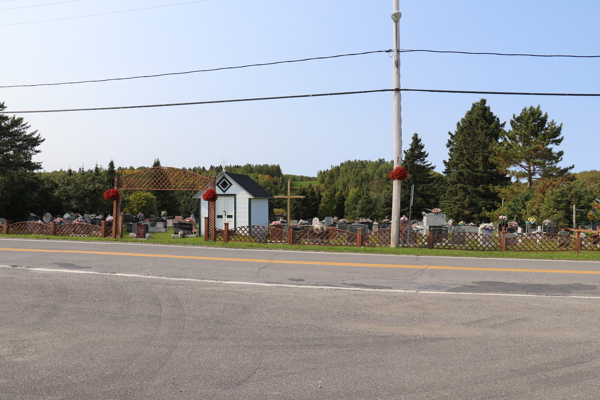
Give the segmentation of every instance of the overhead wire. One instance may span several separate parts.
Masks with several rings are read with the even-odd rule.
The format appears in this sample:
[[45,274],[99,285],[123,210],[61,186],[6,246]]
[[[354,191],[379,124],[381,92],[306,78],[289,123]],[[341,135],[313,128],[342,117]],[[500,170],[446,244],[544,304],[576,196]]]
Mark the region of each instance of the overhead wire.
[[41,113],[75,112],[90,111],[99,111],[129,109],[137,109],[167,107],[231,103],[261,101],[324,97],[375,93],[386,92],[421,92],[438,93],[461,94],[509,95],[528,96],[550,96],[573,97],[600,97],[600,93],[559,93],[537,92],[512,92],[490,91],[474,91],[452,90],[430,89],[419,89],[404,88],[400,89],[383,89],[341,92],[323,93],[296,95],[252,98],[217,100],[191,102],[122,106],[84,108],[62,109],[11,111],[0,111],[0,114],[18,114]]
[[364,55],[378,53],[388,53],[393,51],[391,50],[377,50],[373,51],[369,51],[356,53],[350,53],[327,56],[314,57],[299,59],[260,63],[223,67],[185,71],[133,76],[125,77],[100,79],[51,83],[31,84],[9,85],[0,85],[0,88],[13,88],[28,87],[49,86],[70,85],[79,84],[129,80],[147,78],[152,78],[168,76],[180,75],[227,70],[266,66],[290,63],[306,62],[307,61],[331,59],[345,57]]
[[466,51],[444,50],[418,49],[401,49],[400,52],[403,53],[410,53],[421,52],[428,53],[449,54],[472,55],[485,55],[496,56],[519,57],[527,57],[550,58],[600,58],[600,55],[583,55],[561,54],[544,54],[522,53],[511,53],[489,52],[472,52]]
[[40,4],[36,5],[22,6],[17,7],[5,8],[0,9],[0,11],[11,10],[27,8],[31,8],[38,7],[54,5],[66,3],[77,2],[82,1],[80,0],[66,0],[68,1],[63,1],[51,3]]
[[3,24],[0,24],[0,27],[5,26],[11,26],[32,24],[50,22],[56,21],[77,19],[93,17],[107,15],[140,11],[144,10],[160,8],[177,6],[208,1],[210,0],[194,0],[194,1],[156,6],[146,7],[134,9],[101,13],[79,16],[67,17],[36,21],[23,22]]

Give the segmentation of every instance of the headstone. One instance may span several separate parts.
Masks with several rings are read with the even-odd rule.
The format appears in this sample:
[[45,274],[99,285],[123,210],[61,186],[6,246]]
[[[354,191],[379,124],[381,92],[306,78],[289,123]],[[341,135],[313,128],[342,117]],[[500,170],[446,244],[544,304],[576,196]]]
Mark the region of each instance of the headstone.
[[137,224],[136,233],[136,238],[139,239],[145,239],[146,237],[146,225],[142,224]]
[[83,218],[89,223],[91,223],[92,219],[92,214],[84,214]]
[[312,222],[312,226],[315,227],[320,227],[321,225],[319,218],[315,217],[316,218],[313,218]]
[[433,232],[434,243],[441,243],[444,239],[447,240],[448,238],[448,226],[446,225],[442,225],[440,226],[429,226],[428,229]]
[[183,219],[182,216],[176,216],[175,219],[176,222],[178,222],[182,220]]
[[124,219],[124,223],[129,223],[133,222],[132,220],[132,216],[129,214],[125,214],[123,215]]
[[547,225],[547,233],[552,234],[557,234],[557,229],[556,224],[552,222]]
[[438,226],[447,225],[446,221],[446,217],[445,214],[441,213],[429,213],[424,216],[423,223],[425,227],[426,231],[427,230],[429,226]]
[[5,220],[5,218],[0,218],[0,225],[3,225]]
[[168,228],[172,228],[173,226],[174,220],[172,219],[168,219],[167,222],[167,226]]
[[571,236],[570,232],[566,231],[560,231],[558,232],[559,238],[559,244],[561,247],[565,247],[569,245]]
[[297,220],[293,220],[292,219],[291,224],[295,226],[296,225],[298,225],[298,221]]
[[52,215],[48,213],[45,213],[43,217],[43,221],[46,223],[49,223],[52,219]]
[[358,229],[358,228],[362,228],[362,234],[364,235],[368,235],[369,231],[369,229],[367,225],[362,223],[354,223],[350,225],[348,225],[348,231],[354,233],[356,233]]
[[180,231],[184,231],[184,235],[192,235],[193,233],[193,225],[192,223],[180,222],[176,222],[174,225],[174,234],[178,234]]
[[328,216],[329,217],[325,217],[324,223],[324,227],[327,229],[329,226],[333,225],[333,218]]
[[338,229],[343,230],[347,230],[347,223],[344,221],[340,221],[337,226]]

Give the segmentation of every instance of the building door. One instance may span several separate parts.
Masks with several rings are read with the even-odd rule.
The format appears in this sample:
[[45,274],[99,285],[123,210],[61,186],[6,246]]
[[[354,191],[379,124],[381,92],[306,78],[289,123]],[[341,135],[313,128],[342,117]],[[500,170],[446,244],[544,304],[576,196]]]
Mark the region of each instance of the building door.
[[217,220],[216,227],[220,229],[224,229],[224,223],[228,223],[230,229],[235,227],[234,224],[234,205],[235,197],[231,196],[226,196],[220,195],[216,202],[216,214]]

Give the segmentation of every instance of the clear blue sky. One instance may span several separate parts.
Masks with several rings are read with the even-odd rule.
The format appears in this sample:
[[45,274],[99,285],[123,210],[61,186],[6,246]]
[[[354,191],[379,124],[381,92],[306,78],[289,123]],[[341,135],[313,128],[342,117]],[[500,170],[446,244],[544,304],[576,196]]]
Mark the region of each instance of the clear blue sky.
[[[392,1],[305,0],[298,2],[263,0],[247,1],[213,0],[156,9],[42,23],[14,25],[10,24],[103,13],[186,2],[182,0],[73,1],[38,7],[14,8],[60,2],[62,0],[0,0],[0,34],[2,38],[1,85],[55,82],[151,74],[392,48]],[[22,115],[46,140],[37,159],[47,171],[107,164],[113,158],[117,166],[148,166],[158,157],[164,166],[183,167],[218,165],[224,157],[230,164],[280,164],[284,173],[310,175],[349,159],[393,158],[392,93],[380,93],[339,97],[131,110]],[[166,103],[392,88],[392,60],[387,53],[341,59],[130,81],[51,87],[0,89],[0,99],[10,111]],[[405,49],[429,49],[523,53],[600,54],[600,2],[589,0],[572,1],[539,0],[490,2],[478,0],[401,1],[401,47]],[[474,102],[485,96],[498,118],[506,122],[525,107],[538,104],[558,123],[564,123],[564,165],[576,164],[575,171],[598,169],[598,116],[600,98],[561,98],[402,93],[404,150],[415,132],[420,134],[433,164],[442,172],[449,133]],[[600,93],[600,59],[541,59],[407,53],[402,55],[402,87],[417,88],[500,91],[569,92]]]

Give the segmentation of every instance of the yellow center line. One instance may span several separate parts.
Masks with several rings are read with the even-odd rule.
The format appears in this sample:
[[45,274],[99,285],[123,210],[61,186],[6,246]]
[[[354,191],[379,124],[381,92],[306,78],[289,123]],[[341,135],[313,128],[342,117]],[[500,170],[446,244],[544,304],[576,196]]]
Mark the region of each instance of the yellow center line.
[[508,268],[484,267],[433,266],[427,266],[396,264],[356,263],[344,262],[309,261],[291,260],[279,260],[234,258],[192,256],[136,253],[108,252],[86,251],[64,250],[26,249],[22,249],[0,248],[0,251],[15,252],[56,253],[78,254],[101,255],[109,255],[131,257],[143,257],[158,258],[179,259],[200,260],[223,261],[257,263],[286,264],[320,265],[327,266],[343,266],[362,267],[385,268],[412,269],[449,270],[472,271],[513,272],[554,273],[561,274],[585,274],[600,275],[600,271],[572,270],[540,269]]

